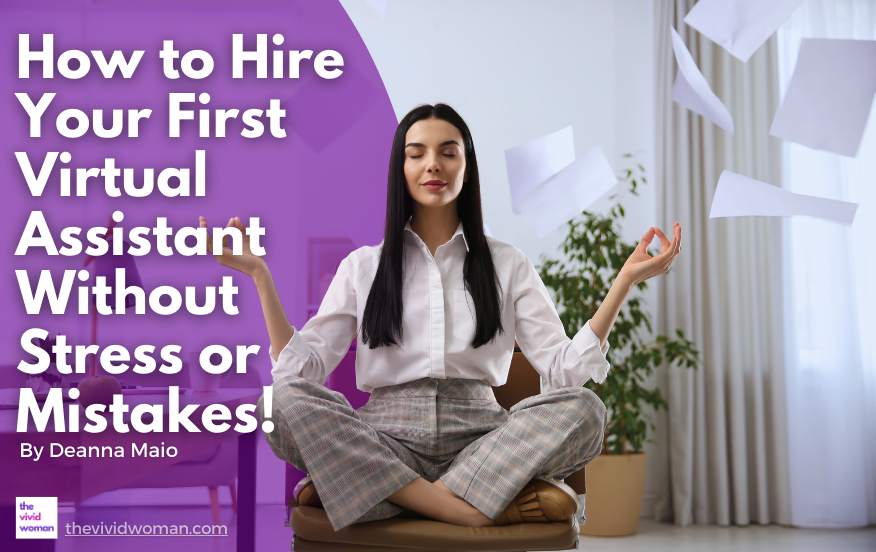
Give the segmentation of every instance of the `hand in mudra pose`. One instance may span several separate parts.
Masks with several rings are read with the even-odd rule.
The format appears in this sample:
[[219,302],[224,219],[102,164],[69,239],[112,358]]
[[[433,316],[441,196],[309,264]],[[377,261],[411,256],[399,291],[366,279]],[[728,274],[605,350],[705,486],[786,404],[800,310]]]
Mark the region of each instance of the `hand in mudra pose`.
[[[238,217],[231,218],[225,228],[229,228],[233,226],[241,232],[242,238],[240,255],[234,255],[231,246],[230,239],[227,235],[223,237],[222,254],[214,256],[220,264],[241,272],[255,279],[257,273],[265,267],[265,262],[263,257],[256,255],[252,252],[250,236],[246,234],[246,228]],[[209,251],[213,253],[213,242],[208,231],[207,243]],[[207,228],[206,220],[203,216],[199,218],[200,227]]]
[[[630,282],[632,287],[654,276],[666,273],[677,256],[680,252],[681,232],[681,225],[675,221],[673,228],[673,237],[671,242],[659,228],[651,227],[643,236],[632,255],[627,260],[621,270],[618,277]],[[652,257],[646,250],[656,234],[660,238],[662,245],[661,252],[656,256]]]
[[[255,283],[258,291],[268,331],[271,341],[271,348],[275,358],[279,357],[280,353],[291,338],[295,331],[289,322],[284,310],[266,262],[262,256],[255,254],[252,250],[250,236],[246,234],[246,228],[238,217],[231,218],[225,228],[236,227],[241,233],[241,253],[235,256],[228,236],[223,236],[222,253],[214,256],[220,264],[238,271],[251,277]],[[207,223],[205,217],[199,217],[199,226],[207,229]],[[213,253],[213,242],[208,232],[208,250]]]
[[[605,345],[608,335],[629,292],[638,284],[654,276],[666,273],[680,251],[681,225],[676,221],[673,228],[673,237],[671,242],[659,228],[651,227],[643,236],[639,243],[622,268],[603,301],[590,321],[591,330],[599,337],[601,346]],[[661,252],[652,258],[646,250],[656,234],[660,238],[662,245]]]

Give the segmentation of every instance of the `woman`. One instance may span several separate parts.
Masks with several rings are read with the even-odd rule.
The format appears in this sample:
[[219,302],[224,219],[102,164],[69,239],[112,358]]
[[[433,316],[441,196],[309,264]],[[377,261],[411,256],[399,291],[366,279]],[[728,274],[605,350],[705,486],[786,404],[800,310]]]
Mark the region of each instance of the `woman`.
[[[580,469],[602,450],[606,408],[594,393],[581,386],[589,377],[602,382],[609,367],[605,357],[608,334],[629,291],[641,281],[666,272],[679,251],[681,230],[676,221],[672,242],[658,229],[650,228],[620,272],[596,314],[572,340],[566,336],[555,308],[532,263],[518,248],[484,235],[476,155],[468,126],[450,106],[439,104],[416,107],[399,122],[390,156],[385,235],[381,245],[357,249],[341,262],[317,314],[298,332],[287,320],[265,261],[251,253],[245,239],[242,255],[234,256],[227,245],[217,261],[252,277],[259,292],[271,342],[275,430],[265,435],[276,455],[310,475],[294,492],[299,503],[324,507],[335,531],[353,523],[388,518],[410,509],[433,519],[470,527],[568,519],[581,507],[576,492],[560,481]],[[532,366],[551,384],[553,391],[525,399],[507,411],[497,404],[491,388],[506,383],[515,338]],[[357,387],[372,394],[367,404],[355,411],[341,394],[321,386],[357,337]],[[653,258],[645,251],[656,233],[663,245],[661,253]],[[257,408],[264,421],[263,398]],[[243,230],[240,219],[228,221]]]

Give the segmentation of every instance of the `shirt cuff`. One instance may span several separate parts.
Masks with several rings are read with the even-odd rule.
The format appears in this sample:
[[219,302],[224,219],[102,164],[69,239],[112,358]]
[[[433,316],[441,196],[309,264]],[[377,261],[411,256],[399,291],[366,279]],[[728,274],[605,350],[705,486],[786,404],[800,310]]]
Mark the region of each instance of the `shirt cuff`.
[[590,373],[590,378],[596,383],[602,383],[605,379],[610,368],[610,364],[605,357],[609,348],[608,340],[607,339],[605,345],[600,347],[600,341],[598,337],[592,330],[589,319],[583,328],[572,339],[573,346],[578,354],[582,357],[583,361],[591,367]]
[[269,355],[272,365],[271,375],[274,382],[291,375],[301,375],[304,365],[309,359],[309,350],[307,344],[301,336],[299,331],[293,327],[293,335],[280,353],[278,358],[274,357],[272,348],[269,344]]
[[583,356],[591,347],[598,347],[604,357],[609,348],[608,340],[607,339],[604,347],[599,347],[598,345],[600,340],[593,331],[588,320],[584,327],[582,327],[572,340],[577,353]]

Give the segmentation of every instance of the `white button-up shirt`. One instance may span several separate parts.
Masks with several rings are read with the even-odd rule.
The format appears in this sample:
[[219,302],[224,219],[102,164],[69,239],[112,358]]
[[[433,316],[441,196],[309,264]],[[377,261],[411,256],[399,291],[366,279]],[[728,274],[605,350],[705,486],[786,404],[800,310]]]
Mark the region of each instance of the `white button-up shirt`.
[[383,245],[362,247],[352,252],[341,262],[316,315],[294,334],[276,359],[270,347],[273,381],[293,374],[323,385],[348,351],[355,335],[357,340],[355,369],[358,389],[369,393],[375,388],[399,384],[427,377],[440,379],[457,378],[485,380],[494,387],[506,384],[516,340],[525,357],[553,389],[583,385],[589,379],[602,383],[610,367],[605,357],[609,344],[602,347],[589,322],[571,339],[567,337],[553,302],[535,268],[523,252],[511,245],[487,236],[502,291],[504,335],[499,334],[495,340],[476,349],[470,346],[476,327],[473,301],[464,284],[463,265],[468,248],[461,221],[450,241],[437,248],[435,255],[411,228],[409,219],[405,228],[405,258],[403,296],[403,345],[370,349],[358,332]]

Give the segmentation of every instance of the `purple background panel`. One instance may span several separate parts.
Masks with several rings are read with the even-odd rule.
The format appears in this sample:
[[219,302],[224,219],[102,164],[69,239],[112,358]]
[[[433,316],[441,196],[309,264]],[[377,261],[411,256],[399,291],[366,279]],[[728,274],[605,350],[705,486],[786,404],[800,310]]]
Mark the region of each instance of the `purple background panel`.
[[[125,213],[119,227],[155,226],[157,217],[166,217],[169,227],[196,226],[202,214],[210,227],[224,226],[231,216],[260,218],[267,261],[290,321],[301,328],[314,304],[310,292],[318,275],[308,267],[314,243],[349,243],[351,248],[380,243],[385,219],[387,167],[396,118],[377,69],[349,17],[337,1],[311,0],[282,2],[101,2],[78,4],[35,2],[0,5],[3,53],[0,57],[0,114],[6,126],[0,138],[0,176],[4,209],[0,254],[0,385],[17,386],[24,377],[15,367],[19,360],[32,360],[18,344],[25,330],[36,327],[67,335],[69,345],[90,343],[90,315],[77,315],[76,282],[66,314],[52,314],[46,304],[39,314],[26,315],[14,270],[27,269],[33,285],[42,269],[49,269],[59,282],[64,270],[80,270],[85,257],[48,256],[39,249],[19,257],[13,255],[31,211],[42,210],[59,246],[61,229],[74,226],[86,229],[106,225],[113,210]],[[239,291],[234,301],[240,313],[233,317],[222,312],[220,296],[213,314],[198,317],[182,310],[168,317],[152,313],[99,316],[99,345],[121,344],[132,350],[139,345],[182,345],[181,360],[210,344],[262,346],[247,367],[261,374],[261,383],[269,383],[268,338],[256,288],[247,277],[217,264],[210,256],[160,256],[154,251],[135,260],[146,293],[159,286],[195,287],[202,303],[206,286],[221,286],[223,276],[232,276]],[[206,197],[164,197],[156,190],[147,198],[107,197],[101,177],[89,180],[87,197],[60,197],[59,168],[103,168],[105,158],[114,158],[117,168],[134,168],[135,182],[142,183],[143,169],[195,168],[195,150],[206,150]],[[287,113],[283,121],[286,138],[271,137],[266,117],[264,135],[254,139],[242,138],[240,117],[227,121],[226,138],[199,138],[197,120],[182,122],[180,138],[168,137],[168,95],[173,92],[209,93],[209,105],[189,104],[189,109],[268,109],[270,99],[279,99]],[[40,64],[32,62],[30,79],[18,79],[18,33],[30,33],[32,50],[42,49],[42,34],[53,33],[55,60],[67,49],[104,52],[146,50],[133,78],[103,78],[93,60],[90,73],[80,80],[67,80],[55,69],[54,79],[43,79]],[[258,33],[268,34],[268,50],[337,50],[344,58],[344,75],[329,81],[316,76],[311,62],[303,61],[300,79],[255,77],[254,62],[244,64],[244,79],[232,79],[232,35],[242,32],[246,49],[254,49]],[[90,132],[76,139],[62,137],[55,128],[56,116],[69,107],[82,110],[153,109],[150,119],[141,121],[139,136],[103,139]],[[216,65],[207,79],[165,78],[158,54],[164,40],[172,40],[180,56],[192,49],[208,50]],[[70,164],[57,162],[42,197],[31,196],[13,152],[26,151],[38,171],[46,152],[70,152]],[[35,102],[46,92],[57,93],[42,120],[40,138],[29,138],[29,120],[14,93],[27,92]],[[42,459],[34,477],[44,470],[46,481],[62,477],[71,464]],[[20,464],[14,434],[4,441],[1,464]],[[97,439],[129,443],[141,434],[114,434],[111,430]],[[4,410],[4,433],[14,432],[14,410]],[[127,383],[155,383],[130,372],[117,376]],[[270,38],[278,32],[286,39],[277,47]],[[167,459],[154,462],[153,471],[166,467]],[[93,475],[98,461],[86,469]]]

